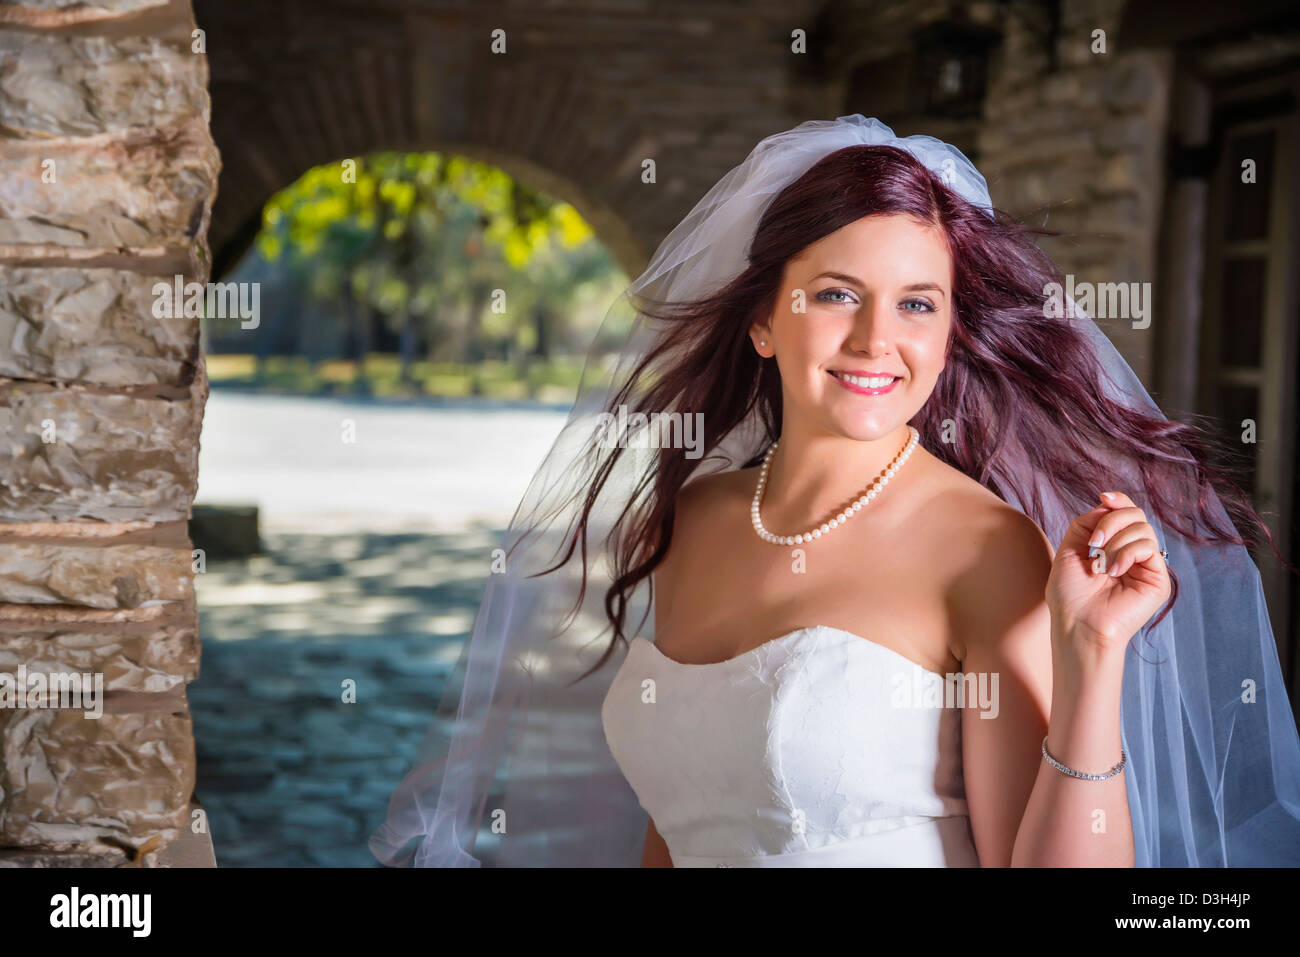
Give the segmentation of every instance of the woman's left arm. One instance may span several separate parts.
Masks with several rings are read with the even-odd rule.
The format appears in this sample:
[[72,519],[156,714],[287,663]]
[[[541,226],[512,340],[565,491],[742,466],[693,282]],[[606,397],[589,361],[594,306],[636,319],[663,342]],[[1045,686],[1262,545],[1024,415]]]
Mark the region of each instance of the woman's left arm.
[[[1128,641],[1169,596],[1168,577],[1150,526],[1126,496],[1118,495],[1072,522],[1054,559],[1043,533],[1022,515],[1010,516],[985,552],[985,561],[963,581],[958,598],[964,634],[963,672],[997,678],[997,710],[966,708],[963,713],[963,768],[975,846],[983,866],[1133,866],[1134,856],[1125,771],[1099,782],[1071,777],[1051,766],[1040,754],[1044,734],[1049,754],[1067,767],[1093,774],[1107,771],[1120,759],[1120,710],[1124,652]],[[1107,566],[1099,573],[1089,555],[1089,541],[1101,532]]]

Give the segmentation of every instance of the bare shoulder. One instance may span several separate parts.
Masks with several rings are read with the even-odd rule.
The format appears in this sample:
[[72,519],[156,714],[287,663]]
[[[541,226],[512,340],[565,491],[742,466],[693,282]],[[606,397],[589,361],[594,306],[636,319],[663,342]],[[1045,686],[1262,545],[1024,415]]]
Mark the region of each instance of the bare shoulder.
[[691,554],[698,556],[709,544],[727,540],[738,514],[748,515],[748,503],[758,471],[754,468],[713,473],[692,478],[676,495],[672,532],[668,550],[654,571],[657,615],[671,605],[677,571],[684,555]]
[[[927,506],[934,506],[942,521],[951,528],[962,528],[967,539],[973,534],[980,539],[981,547],[1002,547],[1008,549],[999,557],[1010,557],[1017,554],[1028,558],[1044,550],[1050,559],[1052,552],[1048,539],[1033,519],[960,470],[928,453],[924,456],[930,470],[926,490]],[[1000,546],[994,543],[1007,540]]]
[[683,543],[689,544],[716,538],[717,529],[731,527],[737,513],[743,510],[747,513],[749,499],[752,494],[752,482],[756,480],[756,469],[732,470],[698,476],[686,483],[676,494],[672,538],[664,563],[665,567]]
[[[1047,579],[1050,574],[1054,552],[1049,540],[1034,520],[967,475],[936,458],[926,456],[933,462],[935,488],[930,515],[939,529],[946,529],[948,590],[952,611],[962,621],[961,638],[1001,634],[1043,604]],[[965,659],[965,647],[953,650],[958,657]]]
[[731,470],[699,476],[688,482],[677,494],[674,525],[674,541],[680,536],[690,536],[709,532],[711,527],[719,523],[726,523],[738,509],[748,509],[757,477],[758,468]]

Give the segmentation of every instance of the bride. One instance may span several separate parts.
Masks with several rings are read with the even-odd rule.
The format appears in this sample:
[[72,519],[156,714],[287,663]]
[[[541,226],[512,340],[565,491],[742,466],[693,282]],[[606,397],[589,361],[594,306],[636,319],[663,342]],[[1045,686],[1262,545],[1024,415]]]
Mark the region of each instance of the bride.
[[[614,370],[588,369],[578,404],[510,527],[507,573],[491,580],[457,681],[444,701],[458,703],[453,736],[433,732],[370,846],[384,862],[475,867],[475,849],[498,864],[635,864],[658,866],[1116,866],[1300,863],[1300,751],[1249,546],[1272,541],[1245,496],[1213,462],[1211,442],[1200,428],[1167,420],[1088,316],[1050,305],[1065,280],[1024,228],[991,207],[983,179],[960,152],[929,137],[898,138],[880,122],[858,116],[809,123],[766,140],[674,230],[624,301],[637,316],[622,360]],[[702,416],[704,463],[669,435],[647,436],[649,416],[674,410]],[[631,433],[612,443],[591,422],[617,409]],[[583,619],[595,581],[605,584],[601,612]],[[591,660],[593,623],[614,633]],[[565,603],[576,627],[555,627]]]

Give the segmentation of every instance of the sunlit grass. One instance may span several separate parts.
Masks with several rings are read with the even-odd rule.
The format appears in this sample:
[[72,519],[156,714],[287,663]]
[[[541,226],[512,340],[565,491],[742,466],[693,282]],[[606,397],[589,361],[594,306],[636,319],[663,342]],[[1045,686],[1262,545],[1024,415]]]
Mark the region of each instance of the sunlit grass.
[[214,381],[220,379],[225,380],[237,378],[250,378],[254,375],[256,368],[256,358],[251,355],[239,355],[233,354],[213,355],[209,354],[205,356],[208,377]]
[[256,356],[239,354],[206,355],[208,377],[214,385],[260,388],[270,391],[303,394],[464,397],[474,396],[516,400],[531,399],[562,404],[573,401],[581,373],[581,358],[565,357],[545,361],[533,360],[525,365],[522,375],[516,365],[496,359],[473,363],[412,361],[406,381],[402,376],[401,356],[384,354],[368,355],[363,365],[355,361],[332,359],[313,363],[303,356],[271,356],[264,359],[259,372]]

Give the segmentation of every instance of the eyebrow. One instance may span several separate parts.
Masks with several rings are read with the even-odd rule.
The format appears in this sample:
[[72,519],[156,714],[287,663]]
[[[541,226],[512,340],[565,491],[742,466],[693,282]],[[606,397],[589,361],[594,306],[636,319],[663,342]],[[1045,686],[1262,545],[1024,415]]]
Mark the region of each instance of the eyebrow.
[[[828,271],[818,275],[813,279],[830,278],[865,288],[865,284],[855,277],[841,273]],[[931,282],[918,282],[903,287],[904,291],[934,291],[943,294],[944,290],[938,284]]]

